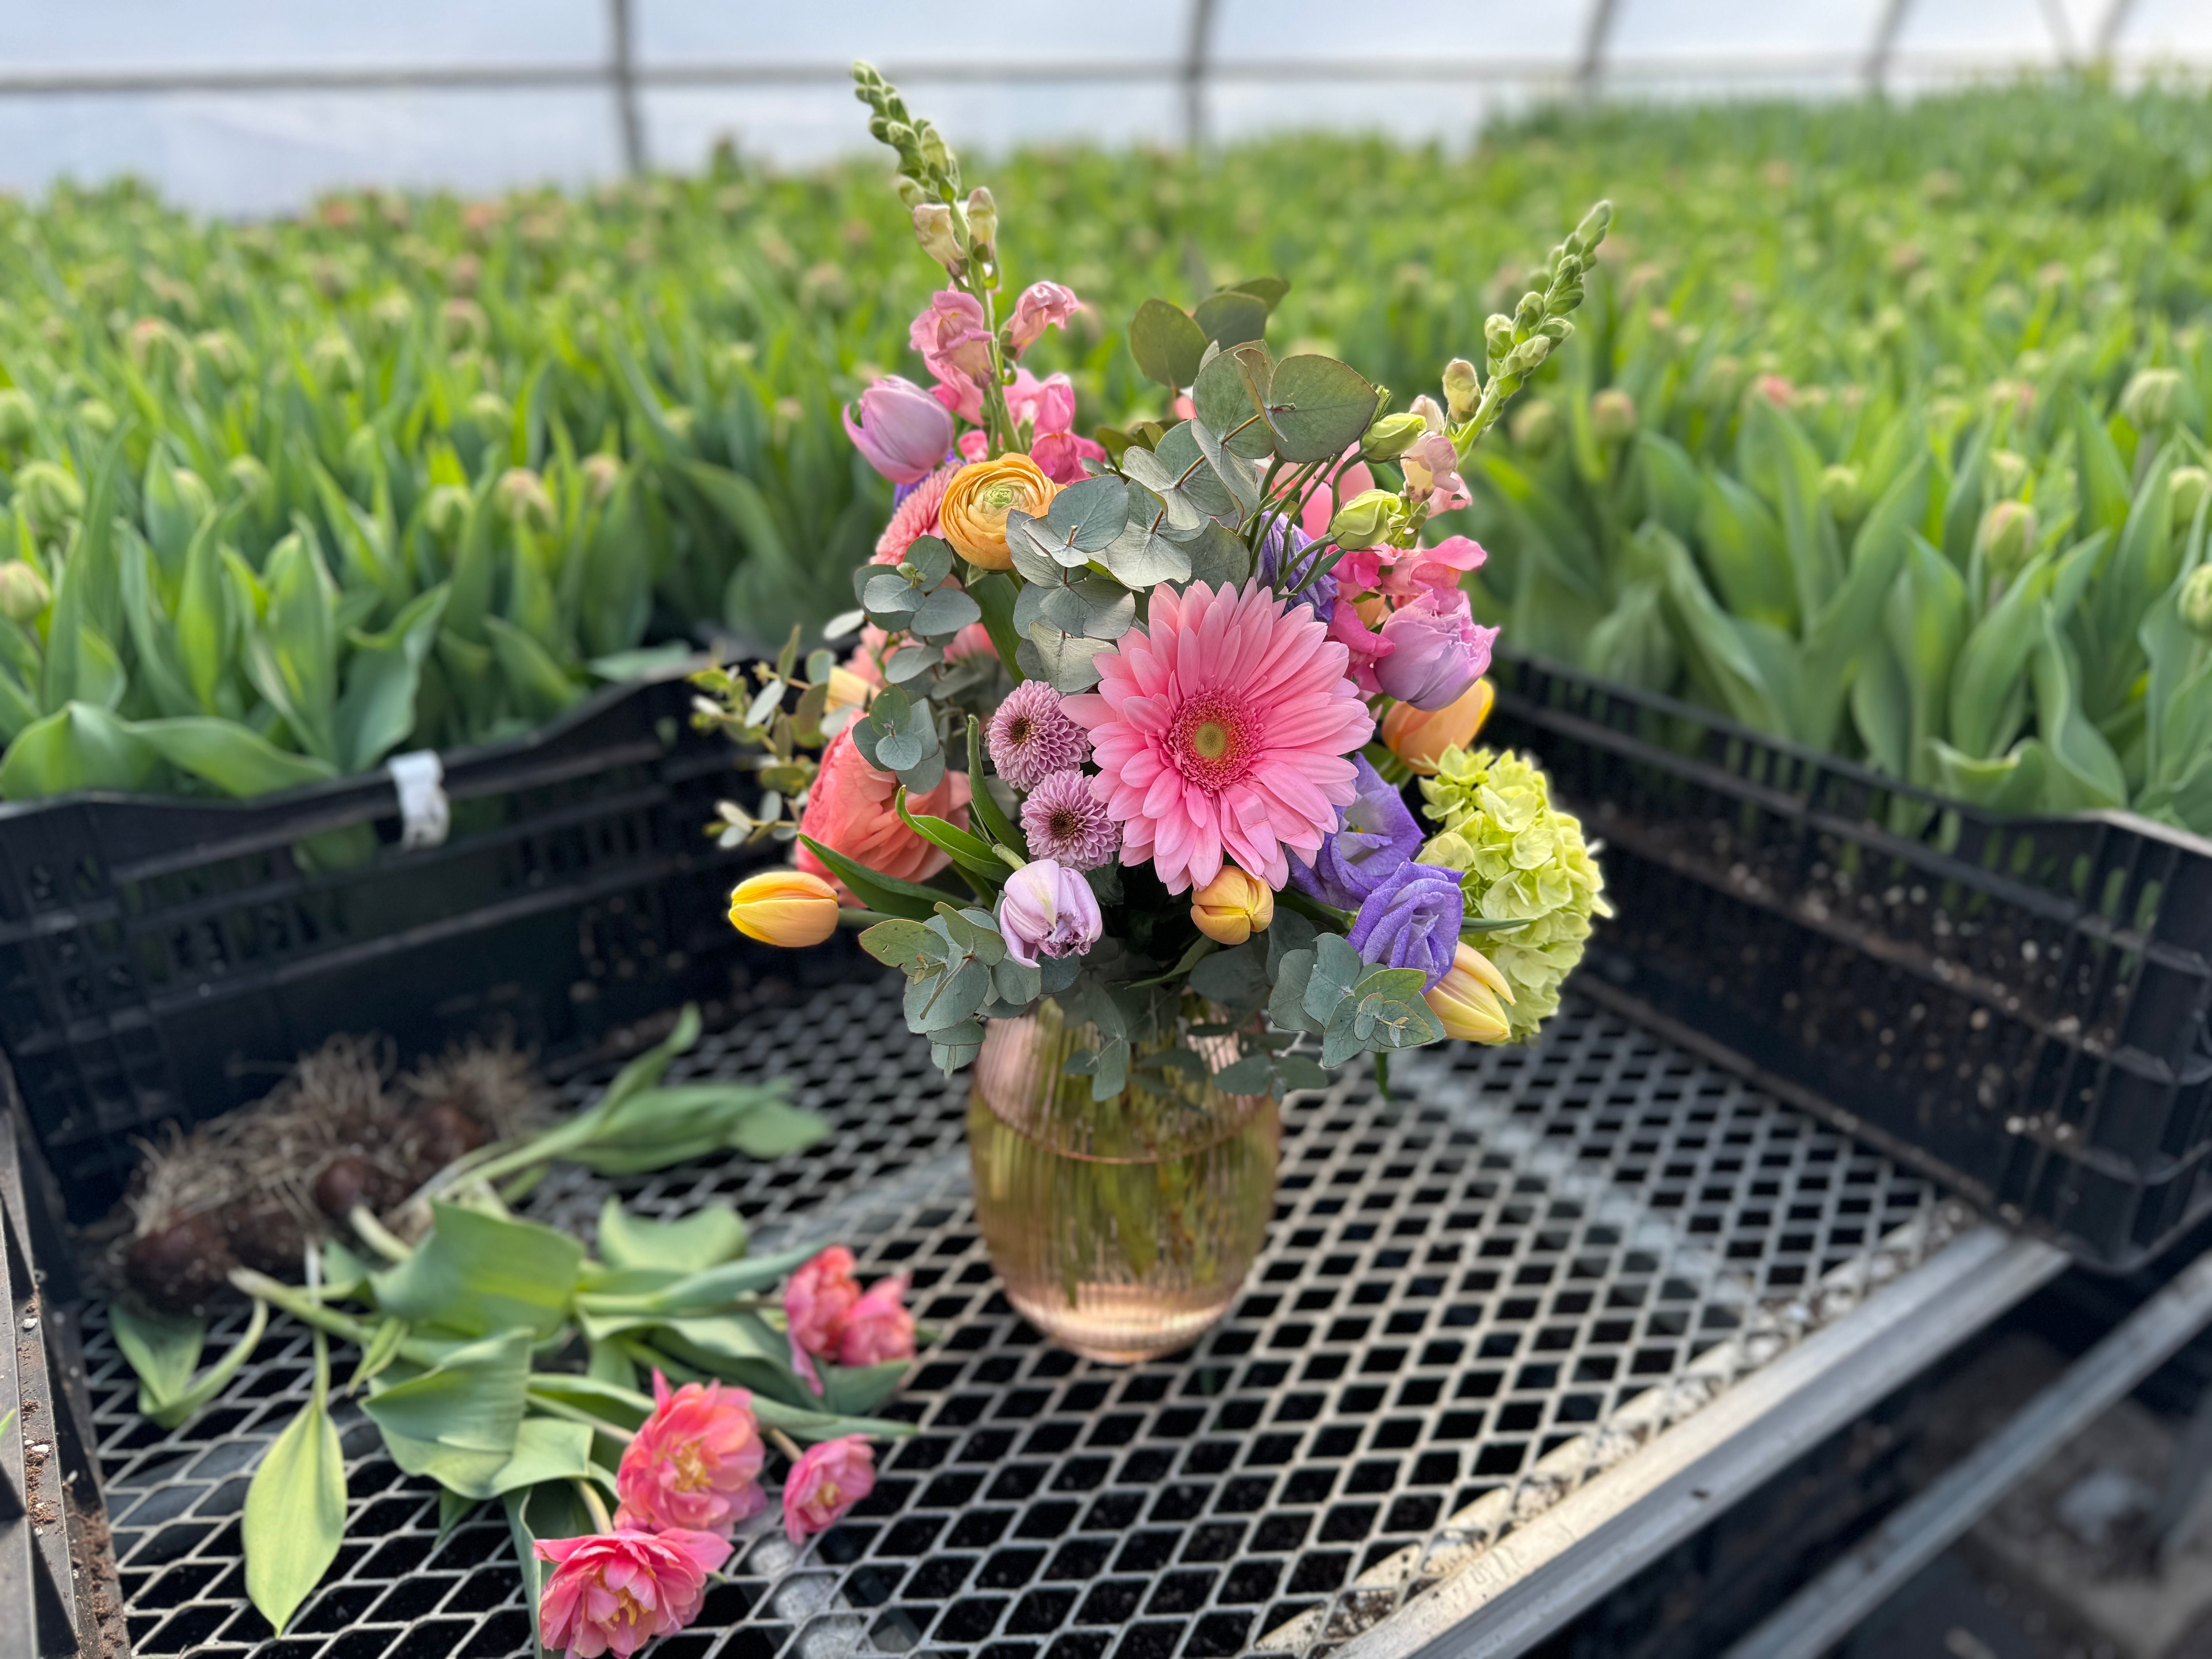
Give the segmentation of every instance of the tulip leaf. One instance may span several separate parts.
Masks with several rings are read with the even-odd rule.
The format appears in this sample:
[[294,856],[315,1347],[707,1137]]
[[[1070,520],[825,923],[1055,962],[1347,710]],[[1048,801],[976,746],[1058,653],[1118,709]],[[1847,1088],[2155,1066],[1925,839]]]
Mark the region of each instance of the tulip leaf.
[[802,1151],[821,1141],[829,1133],[830,1124],[819,1115],[773,1098],[762,1101],[735,1120],[728,1134],[728,1145],[748,1157],[767,1162]]
[[199,1317],[174,1317],[137,1310],[123,1301],[112,1303],[108,1319],[117,1346],[139,1380],[138,1409],[146,1416],[179,1400],[188,1391],[205,1340],[206,1320]]
[[1022,635],[1012,623],[1012,612],[1018,597],[1014,582],[1003,573],[994,572],[976,578],[967,589],[976,603],[999,656],[1018,684],[1024,677],[1015,662]]
[[529,633],[501,617],[487,615],[482,623],[516,702],[534,720],[542,720],[560,714],[583,696],[583,689]]
[[143,721],[128,729],[173,767],[198,777],[234,798],[246,798],[306,786],[337,777],[338,769],[321,760],[280,750],[250,727],[230,720],[196,715],[184,718]]
[[384,1311],[419,1325],[430,1324],[474,1337],[519,1328],[544,1337],[559,1328],[582,1267],[582,1249],[573,1238],[548,1226],[494,1216],[456,1204],[434,1203],[434,1229],[407,1260],[374,1276],[376,1303]]
[[374,766],[415,729],[421,672],[434,643],[450,592],[443,584],[408,600],[386,629],[374,635],[356,635],[346,671],[344,689],[335,710],[336,733],[344,769],[356,772]]
[[934,905],[949,896],[941,889],[930,888],[880,874],[802,833],[798,839],[869,908],[917,921],[927,921],[934,913]]
[[913,1362],[899,1359],[863,1367],[823,1364],[817,1366],[823,1386],[820,1398],[824,1413],[833,1415],[854,1417],[866,1416],[894,1395]]
[[86,790],[135,791],[144,787],[156,774],[161,758],[155,750],[136,734],[129,724],[96,704],[74,702],[21,731],[0,762],[0,799],[21,800]]
[[618,1268],[667,1268],[690,1273],[742,1256],[747,1246],[747,1229],[735,1208],[725,1204],[711,1205],[678,1220],[657,1223],[633,1217],[611,1194],[601,1209],[596,1234],[599,1255],[610,1267]]
[[[544,1585],[555,1569],[554,1564],[538,1559],[535,1553],[536,1543],[587,1536],[598,1532],[597,1522],[573,1483],[563,1479],[510,1491],[501,1496],[524,1587],[531,1632],[538,1631],[539,1604]],[[533,1633],[531,1648],[544,1659],[552,1656],[538,1645]]]
[[268,1448],[248,1486],[241,1520],[246,1583],[250,1600],[281,1637],[293,1613],[313,1590],[338,1554],[343,1536],[347,1498],[343,1455],[336,1427],[328,1409],[329,1364],[325,1336],[318,1330],[313,1338],[315,1364],[311,1399]]
[[528,1329],[510,1329],[451,1352],[441,1364],[407,1379],[375,1386],[362,1408],[381,1430],[387,1449],[404,1473],[429,1475],[465,1497],[493,1496],[497,1479],[514,1455],[522,1424],[529,1382],[532,1337]]

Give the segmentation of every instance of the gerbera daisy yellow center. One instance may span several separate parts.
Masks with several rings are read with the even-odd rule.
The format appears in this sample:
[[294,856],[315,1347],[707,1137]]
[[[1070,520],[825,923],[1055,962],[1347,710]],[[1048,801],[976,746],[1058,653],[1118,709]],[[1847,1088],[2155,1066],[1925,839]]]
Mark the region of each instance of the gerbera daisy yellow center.
[[1252,769],[1255,747],[1244,712],[1222,696],[1200,696],[1186,705],[1172,726],[1167,745],[1179,772],[1190,782],[1215,792],[1239,781]]

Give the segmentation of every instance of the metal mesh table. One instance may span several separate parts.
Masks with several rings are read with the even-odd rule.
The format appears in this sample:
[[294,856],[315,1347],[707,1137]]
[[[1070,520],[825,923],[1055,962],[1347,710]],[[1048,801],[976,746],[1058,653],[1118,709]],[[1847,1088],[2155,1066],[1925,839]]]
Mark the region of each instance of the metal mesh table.
[[[740,1544],[700,1624],[659,1651],[737,1659],[1091,1659],[1323,1653],[1347,1643],[1410,1651],[1470,1626],[1430,1611],[1595,1571],[1564,1517],[1581,1504],[1626,1514],[1677,1472],[1673,1448],[1734,1402],[1789,1395],[1788,1360],[1896,1338],[1897,1289],[1932,1273],[1992,1288],[1943,1312],[1951,1340],[2035,1282],[2020,1264],[2001,1285],[1948,1242],[1971,1222],[1928,1182],[1621,1018],[1576,1002],[1529,1048],[1432,1049],[1401,1060],[1393,1103],[1362,1072],[1286,1106],[1280,1193],[1268,1243],[1233,1315],[1186,1354],[1117,1370],[1044,1346],[1000,1294],[972,1223],[961,1127],[965,1088],[939,1078],[901,1021],[896,983],[844,986],[705,1040],[676,1074],[787,1075],[836,1128],[812,1153],[769,1166],[736,1160],[613,1184],[633,1208],[665,1216],[732,1201],[765,1245],[842,1239],[870,1273],[910,1271],[919,1313],[943,1332],[892,1408],[921,1431],[887,1455],[877,1493],[840,1528],[799,1553],[764,1524]],[[106,1492],[136,1650],[143,1655],[265,1652],[333,1659],[526,1654],[532,1644],[504,1522],[494,1505],[440,1540],[434,1488],[400,1474],[356,1408],[340,1408],[352,1513],[343,1553],[281,1644],[245,1601],[237,1523],[251,1468],[307,1387],[307,1333],[281,1319],[222,1402],[176,1431],[137,1415],[131,1379],[96,1316],[87,1340]],[[532,1195],[535,1213],[586,1232],[608,1185],[570,1170]]]

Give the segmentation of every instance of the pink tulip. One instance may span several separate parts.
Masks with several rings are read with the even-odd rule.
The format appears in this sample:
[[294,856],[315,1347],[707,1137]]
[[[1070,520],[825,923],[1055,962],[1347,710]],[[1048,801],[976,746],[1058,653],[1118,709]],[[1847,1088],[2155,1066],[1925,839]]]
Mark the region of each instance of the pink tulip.
[[981,303],[972,296],[948,289],[933,293],[930,306],[916,317],[910,326],[909,340],[938,380],[954,383],[987,380],[993,371],[990,349],[991,337]]
[[1011,875],[1000,896],[997,921],[1010,958],[1025,966],[1036,966],[1040,954],[1056,958],[1080,956],[1097,945],[1103,933],[1103,918],[1094,891],[1082,874],[1048,858],[1035,859]]
[[912,484],[927,477],[943,460],[953,441],[954,422],[943,405],[927,391],[903,378],[893,375],[879,378],[860,397],[857,421],[852,407],[842,411],[845,429],[850,440],[872,468],[896,483]]
[[707,1574],[720,1569],[732,1552],[729,1540],[706,1531],[675,1529],[657,1534],[619,1528],[612,1534],[535,1542],[536,1558],[555,1565],[540,1598],[540,1638],[546,1650],[565,1650],[570,1659],[594,1659],[611,1651],[627,1659],[654,1638],[679,1631],[697,1619],[702,1606]]
[[915,1321],[902,1302],[910,1281],[907,1275],[884,1279],[872,1285],[854,1305],[841,1335],[836,1361],[845,1366],[864,1366],[912,1358],[915,1352]]
[[727,1537],[737,1524],[762,1511],[767,1500],[757,1481],[765,1454],[747,1390],[690,1382],[672,1393],[659,1370],[653,1375],[655,1408],[637,1431],[622,1456],[615,1483],[622,1504],[615,1520],[618,1528],[648,1531],[697,1530]]
[[1376,667],[1379,686],[1387,694],[1424,711],[1441,710],[1460,699],[1487,668],[1498,629],[1477,626],[1472,620],[1468,596],[1457,589],[1434,589],[1395,611],[1384,623],[1379,633],[1391,651]]
[[834,1359],[846,1323],[860,1297],[860,1289],[854,1275],[854,1259],[849,1249],[834,1245],[820,1252],[793,1273],[784,1291],[783,1303],[790,1340],[796,1353]]
[[1050,326],[1064,326],[1080,305],[1076,295],[1066,287],[1048,281],[1037,281],[1024,290],[1018,300],[1008,326],[1009,337],[1015,354],[1025,351]]
[[793,1545],[802,1544],[807,1537],[826,1531],[872,1491],[875,1477],[872,1447],[865,1437],[855,1434],[825,1441],[805,1449],[785,1480],[781,1498],[787,1535]]

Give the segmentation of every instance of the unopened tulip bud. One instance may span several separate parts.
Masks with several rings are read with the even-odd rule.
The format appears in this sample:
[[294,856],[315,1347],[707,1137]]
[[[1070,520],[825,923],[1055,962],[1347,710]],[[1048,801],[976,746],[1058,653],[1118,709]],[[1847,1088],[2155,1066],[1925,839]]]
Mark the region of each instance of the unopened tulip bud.
[[1638,412],[1631,394],[1619,387],[1608,387],[1596,393],[1590,404],[1591,429],[1601,443],[1622,443],[1635,434],[1638,423]]
[[928,202],[912,209],[912,219],[917,238],[926,253],[951,273],[957,274],[963,265],[965,257],[959,244],[951,207],[944,203]]
[[2148,368],[2138,370],[2130,380],[2120,399],[2121,413],[2139,433],[2149,433],[2161,429],[2179,416],[2185,389],[2181,371],[2172,368]]
[[1526,404],[1516,412],[1510,423],[1510,433],[1516,446],[1533,455],[1540,455],[1550,451],[1560,428],[1557,405],[1547,400],[1540,400]]
[[1984,514],[1978,531],[1977,544],[1988,574],[1999,581],[2008,581],[2027,562],[2034,548],[2038,525],[2034,510],[2024,501],[2002,501],[1994,503]]
[[604,453],[596,453],[583,459],[580,465],[589,499],[595,504],[603,504],[610,498],[623,476],[622,462],[618,457]]
[[1495,688],[1487,678],[1478,679],[1460,698],[1441,709],[1424,712],[1406,702],[1395,702],[1383,717],[1380,734],[1383,743],[1411,771],[1422,775],[1435,775],[1443,756],[1452,748],[1468,749],[1481,729],[1494,703]]
[[780,869],[755,874],[738,884],[731,896],[729,919],[741,934],[782,948],[804,948],[824,942],[836,930],[840,906],[836,890],[822,878],[803,871]]
[[19,387],[10,386],[0,389],[0,447],[12,447],[22,445],[32,436],[36,425],[36,407],[29,394]]
[[1422,415],[1410,410],[1382,417],[1370,427],[1361,445],[1361,459],[1370,461],[1395,460],[1426,432],[1428,427]]
[[0,613],[14,623],[27,626],[44,612],[51,600],[51,591],[45,579],[32,565],[19,560],[0,565]]
[[1820,488],[1821,498],[1839,526],[1853,523],[1862,515],[1867,505],[1862,470],[1857,466],[1844,464],[1827,465],[1822,471]]
[[2201,466],[2176,467],[2169,475],[2168,483],[2172,526],[2177,532],[2185,532],[2191,526],[2201,506],[2212,489],[2212,473]]
[[842,665],[832,667],[826,681],[825,713],[833,713],[842,709],[865,708],[873,695],[875,687],[860,674]]
[[1244,944],[1254,933],[1266,930],[1273,921],[1275,896],[1267,884],[1234,866],[1224,863],[1213,880],[1194,893],[1190,910],[1192,922],[1205,936],[1229,947]]
[[434,541],[449,547],[458,540],[470,510],[471,498],[468,490],[458,485],[446,484],[434,487],[425,498],[422,520]]
[[2000,448],[1990,452],[1989,464],[1998,495],[2008,497],[2016,495],[2027,480],[2029,470],[2027,460],[2017,453],[2008,449]]
[[484,439],[494,443],[503,441],[511,433],[514,417],[511,405],[496,392],[486,391],[476,393],[468,401],[466,410],[468,419]]
[[1514,1000],[1509,983],[1489,959],[1463,940],[1457,947],[1453,963],[1436,986],[1425,994],[1425,1000],[1443,1025],[1449,1038],[1488,1043],[1503,1042],[1511,1031],[1504,1007]]
[[1455,422],[1466,421],[1478,405],[1480,392],[1476,368],[1468,359],[1455,357],[1448,363],[1443,372],[1443,383],[1451,420]]
[[1383,544],[1403,521],[1403,505],[1396,495],[1377,489],[1364,491],[1342,504],[1328,526],[1327,539],[1344,548],[1364,548]]
[[525,468],[510,468],[501,475],[494,488],[494,501],[499,511],[511,521],[542,533],[551,530],[556,521],[556,508],[550,492],[538,475]]
[[82,514],[86,496],[79,481],[58,465],[45,460],[32,460],[17,469],[13,477],[13,497],[18,511],[37,529],[51,532],[59,529],[65,521]]
[[206,482],[196,472],[187,468],[173,468],[172,471],[173,483],[181,503],[192,521],[197,523],[214,512],[214,495]]
[[241,499],[257,507],[264,506],[272,498],[274,490],[273,480],[265,465],[250,453],[231,458],[223,469],[224,497]]
[[2185,624],[2201,637],[2212,639],[2212,564],[2199,565],[2185,581],[2179,597],[2180,615]]

